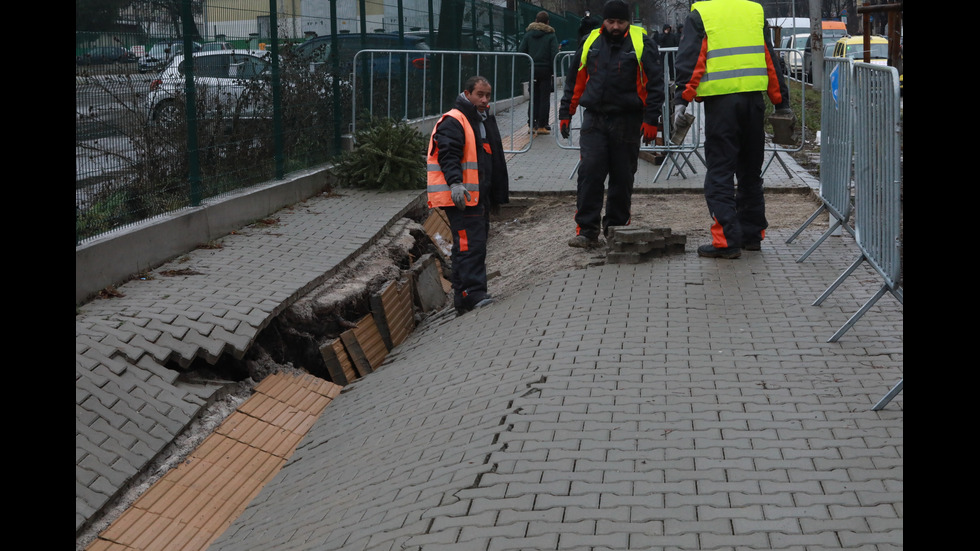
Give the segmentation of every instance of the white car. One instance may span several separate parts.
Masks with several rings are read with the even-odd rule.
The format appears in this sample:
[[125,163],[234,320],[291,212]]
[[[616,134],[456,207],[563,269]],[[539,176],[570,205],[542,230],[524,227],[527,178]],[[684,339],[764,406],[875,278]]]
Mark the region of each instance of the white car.
[[[220,109],[221,117],[258,118],[269,117],[271,113],[271,62],[246,50],[220,50],[194,53],[194,78],[196,102],[199,119],[217,116]],[[186,82],[185,77],[185,56],[177,54],[157,79],[151,82],[147,105],[151,123],[169,125],[179,122],[184,107]]]
[[804,64],[804,53],[810,37],[810,33],[803,33],[789,36],[787,41],[785,38],[782,47],[786,49],[780,53],[783,63],[784,72],[790,76],[794,77],[798,77],[803,74]]

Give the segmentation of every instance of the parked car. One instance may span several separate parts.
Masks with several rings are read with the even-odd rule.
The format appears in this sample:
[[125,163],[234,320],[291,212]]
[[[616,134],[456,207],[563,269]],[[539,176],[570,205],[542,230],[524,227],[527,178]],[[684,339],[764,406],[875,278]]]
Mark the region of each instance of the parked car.
[[[271,75],[271,66],[270,62],[245,50],[220,50],[194,53],[194,76],[195,94],[205,108],[205,113],[198,112],[198,116],[203,118],[215,116],[219,109],[225,113],[243,118],[259,118],[271,115],[269,79]],[[179,121],[185,86],[186,56],[177,54],[161,73],[158,79],[152,80],[147,100],[150,123],[169,125]],[[247,101],[242,101],[247,93]]]
[[783,46],[784,50],[780,52],[783,63],[784,72],[788,75],[794,77],[802,76],[804,69],[804,56],[805,46],[810,37],[810,33],[801,33],[792,35],[783,40]]
[[398,79],[418,73],[427,67],[428,59],[424,52],[431,49],[423,36],[405,35],[403,39],[396,34],[376,33],[362,36],[358,34],[345,34],[337,35],[337,50],[333,51],[333,40],[331,36],[317,36],[290,48],[290,52],[302,63],[309,63],[310,70],[332,72],[335,58],[339,64],[339,74],[345,76],[354,74],[354,57],[359,51],[368,49],[389,51],[400,50],[417,50],[420,54],[408,56],[406,69],[406,56],[377,54],[372,57],[365,54],[358,58],[369,61],[368,73],[362,76],[377,79],[387,79],[390,74],[393,78]]
[[[183,54],[184,45],[182,41],[179,42],[167,42],[154,44],[146,54],[138,60],[138,69],[140,73],[163,69],[175,56]],[[202,45],[193,41],[194,52],[198,52],[202,50]]]
[[481,51],[517,51],[518,41],[513,37],[506,36],[499,32],[490,33],[478,30],[475,35],[471,29],[463,28],[460,33],[458,44],[446,47],[439,45],[439,34],[437,30],[430,31],[414,31],[406,32],[405,36],[417,36],[426,39],[430,48],[446,50]]
[[[859,62],[865,61],[864,35],[855,35],[853,36],[847,36],[838,40],[835,45],[833,56],[838,57],[847,57]],[[880,36],[870,36],[869,62],[873,64],[886,65],[888,61],[888,40]]]
[[228,42],[209,42],[202,45],[201,51],[211,51],[230,50],[234,49],[233,45]]
[[804,62],[805,72],[807,76],[807,81],[812,83],[813,65],[815,63],[819,63],[822,67],[824,57],[833,57],[833,52],[837,41],[828,42],[824,42],[823,54],[815,59],[812,53],[812,50],[808,43],[804,56]]
[[76,63],[81,65],[96,64],[131,63],[136,61],[136,57],[130,51],[125,48],[117,46],[100,46],[95,47],[76,59]]

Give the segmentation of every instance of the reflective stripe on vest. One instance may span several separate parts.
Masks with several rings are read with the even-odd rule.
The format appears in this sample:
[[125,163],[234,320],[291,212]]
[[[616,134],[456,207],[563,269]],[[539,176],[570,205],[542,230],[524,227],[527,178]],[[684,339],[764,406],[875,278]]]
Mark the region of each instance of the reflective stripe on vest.
[[697,96],[711,96],[742,92],[767,90],[769,83],[766,49],[763,33],[764,13],[761,4],[746,0],[713,0],[698,2],[692,5],[692,11],[699,11],[706,32],[708,49],[705,61],[705,73],[701,78],[697,88]]
[[435,134],[440,123],[448,116],[455,118],[462,126],[464,133],[464,139],[463,158],[461,162],[463,184],[470,195],[470,200],[466,201],[466,206],[476,206],[479,201],[479,175],[476,142],[475,135],[469,122],[463,113],[457,109],[453,109],[443,115],[433,128],[430,138],[427,161],[427,195],[429,208],[454,206],[451,195],[450,186],[446,179],[438,160],[438,148],[435,142]]
[[[641,86],[645,86],[646,80],[643,70],[641,58],[644,47],[643,42],[643,37],[646,33],[645,29],[638,26],[630,25],[627,33],[630,37],[632,42],[637,60]],[[600,35],[602,31],[602,26],[591,31],[583,44],[581,57],[578,71],[582,71],[586,68],[587,57],[591,46]]]

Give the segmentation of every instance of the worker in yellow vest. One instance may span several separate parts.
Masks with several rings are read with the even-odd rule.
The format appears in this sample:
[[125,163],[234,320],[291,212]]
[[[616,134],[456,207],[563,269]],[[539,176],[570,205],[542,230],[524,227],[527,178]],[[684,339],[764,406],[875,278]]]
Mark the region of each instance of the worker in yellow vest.
[[[575,219],[577,234],[567,242],[571,247],[590,248],[599,245],[599,233],[607,234],[609,226],[629,225],[631,217],[631,200],[641,138],[646,144],[655,141],[665,94],[661,61],[658,47],[641,27],[630,24],[631,16],[628,4],[622,0],[608,0],[603,8],[603,23],[582,40],[574,58],[579,70],[568,72],[559,111],[560,132],[563,138],[569,139],[571,118],[580,106],[584,108],[580,137],[580,163],[578,169],[577,195]],[[609,179],[605,215],[602,215],[605,180]]]
[[427,160],[428,180],[427,189],[428,207],[443,209],[448,218],[453,237],[451,253],[452,282],[455,308],[458,315],[489,305],[493,300],[487,289],[486,256],[490,213],[509,201],[509,178],[500,134],[494,117],[490,111],[491,86],[488,80],[480,75],[468,79],[452,110],[444,114],[433,128],[428,148]]
[[764,134],[765,92],[780,116],[791,115],[788,89],[777,57],[765,31],[765,19],[762,5],[750,0],[708,0],[694,3],[684,25],[684,31],[677,54],[673,121],[678,126],[690,102],[698,101],[704,104],[706,173],[704,186],[706,201],[713,222],[711,228],[712,242],[698,247],[699,256],[715,258],[738,258],[743,250],[760,250],[767,226],[761,172],[764,159],[765,138]]

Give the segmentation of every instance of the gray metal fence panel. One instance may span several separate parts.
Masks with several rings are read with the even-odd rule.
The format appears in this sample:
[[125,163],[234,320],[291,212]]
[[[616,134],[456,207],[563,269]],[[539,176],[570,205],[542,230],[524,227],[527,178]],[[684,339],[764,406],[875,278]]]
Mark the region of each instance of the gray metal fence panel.
[[854,71],[855,93],[867,107],[857,110],[854,129],[855,201],[855,233],[858,245],[870,263],[885,280],[890,290],[897,287],[901,268],[900,243],[901,197],[901,163],[898,70],[892,67],[855,62]]
[[[697,123],[700,118],[700,104],[692,103],[688,108],[688,112],[695,114],[696,119],[683,144],[678,146],[670,143],[669,137],[672,131],[672,109],[674,93],[673,79],[668,70],[674,66],[672,62],[663,63],[664,79],[664,91],[665,97],[661,115],[663,120],[662,135],[664,139],[664,145],[641,145],[641,151],[662,153],[681,152],[693,152],[701,145],[700,125]],[[557,87],[552,98],[552,106],[557,114],[566,76],[571,71],[577,71],[578,60],[574,59],[575,51],[560,52],[556,57],[554,64],[555,74],[559,76],[561,86]],[[565,140],[560,137],[560,133],[554,133],[558,146],[564,149],[579,149],[576,130],[580,129],[580,124],[575,124],[576,120],[580,121],[581,112],[577,112],[578,117],[574,118],[571,127],[573,131],[569,139]],[[677,48],[660,48],[668,60],[676,54]]]
[[854,118],[852,92],[853,61],[848,58],[826,58],[825,63],[821,109],[820,167],[820,194],[829,211],[839,220],[846,222],[850,217],[852,206],[851,193],[853,145],[852,123]]
[[[681,177],[686,177],[682,168],[687,167],[693,172],[697,172],[689,159],[690,154],[696,154],[701,144],[701,120],[703,116],[700,103],[691,103],[686,111],[696,117],[683,143],[675,146],[669,139],[672,132],[672,110],[675,88],[670,70],[674,65],[671,59],[676,55],[677,47],[659,49],[667,61],[663,64],[664,100],[661,113],[662,123],[661,132],[662,144],[641,144],[641,151],[651,153],[664,154],[665,158],[653,181],[658,180],[664,169],[668,170],[667,178],[676,169]],[[554,69],[559,78],[559,83],[552,97],[552,107],[557,114],[567,74],[577,70],[578,62],[575,58],[575,51],[559,52],[554,61]],[[581,127],[582,110],[578,110],[572,119],[570,137],[566,139],[561,137],[560,132],[553,132],[558,147],[564,149],[579,150],[578,131]]]
[[[370,115],[405,120],[427,135],[442,114],[450,109],[469,77],[477,75],[486,77],[491,84],[493,97],[492,108],[503,136],[505,153],[524,153],[530,148],[531,143],[519,130],[527,128],[527,112],[516,107],[526,101],[524,86],[533,81],[533,60],[528,54],[513,52],[480,52],[448,50],[367,50],[358,51],[353,58],[353,68],[364,67],[366,71],[350,79],[352,96],[352,134],[356,134],[358,118],[366,112]],[[395,70],[387,70],[383,75],[375,69],[404,66],[404,78],[398,78]]]
[[901,229],[902,215],[901,192],[901,148],[900,101],[898,71],[892,67],[855,62],[853,71],[854,127],[854,167],[855,239],[861,252],[858,257],[813,304],[818,306],[851,274],[866,260],[885,281],[877,291],[827,342],[835,342],[851,327],[888,291],[903,304],[903,293],[899,284],[902,256]]
[[[800,140],[792,147],[785,145],[767,145],[765,150],[770,156],[763,166],[762,172],[763,177],[775,160],[779,162],[787,176],[793,177],[789,168],[779,155],[781,153],[792,153],[802,151],[806,134],[807,121],[806,116],[806,101],[807,79],[805,71],[793,74],[793,71],[783,70],[788,88],[791,92],[795,84],[799,86],[800,110],[798,135]],[[788,56],[793,55],[796,50],[783,48],[773,48],[777,55],[784,64]]]
[[796,262],[802,262],[828,237],[842,227],[853,233],[848,223],[852,209],[853,129],[854,110],[853,91],[853,61],[849,58],[826,58],[821,101],[820,164],[820,193],[821,205],[814,213],[786,242],[791,244],[822,212],[829,212],[834,219],[829,228]]
[[[792,71],[784,70],[784,76],[788,88],[792,88],[795,84],[800,87],[800,103],[799,134],[800,138],[799,143],[792,147],[782,146],[767,147],[767,151],[773,152],[774,154],[782,152],[788,153],[802,150],[804,138],[806,135],[806,92],[807,88],[806,81],[806,74],[803,72],[797,73],[798,79],[792,73]],[[787,56],[795,55],[799,51],[785,48],[773,48],[777,55],[783,60],[787,59]]]

